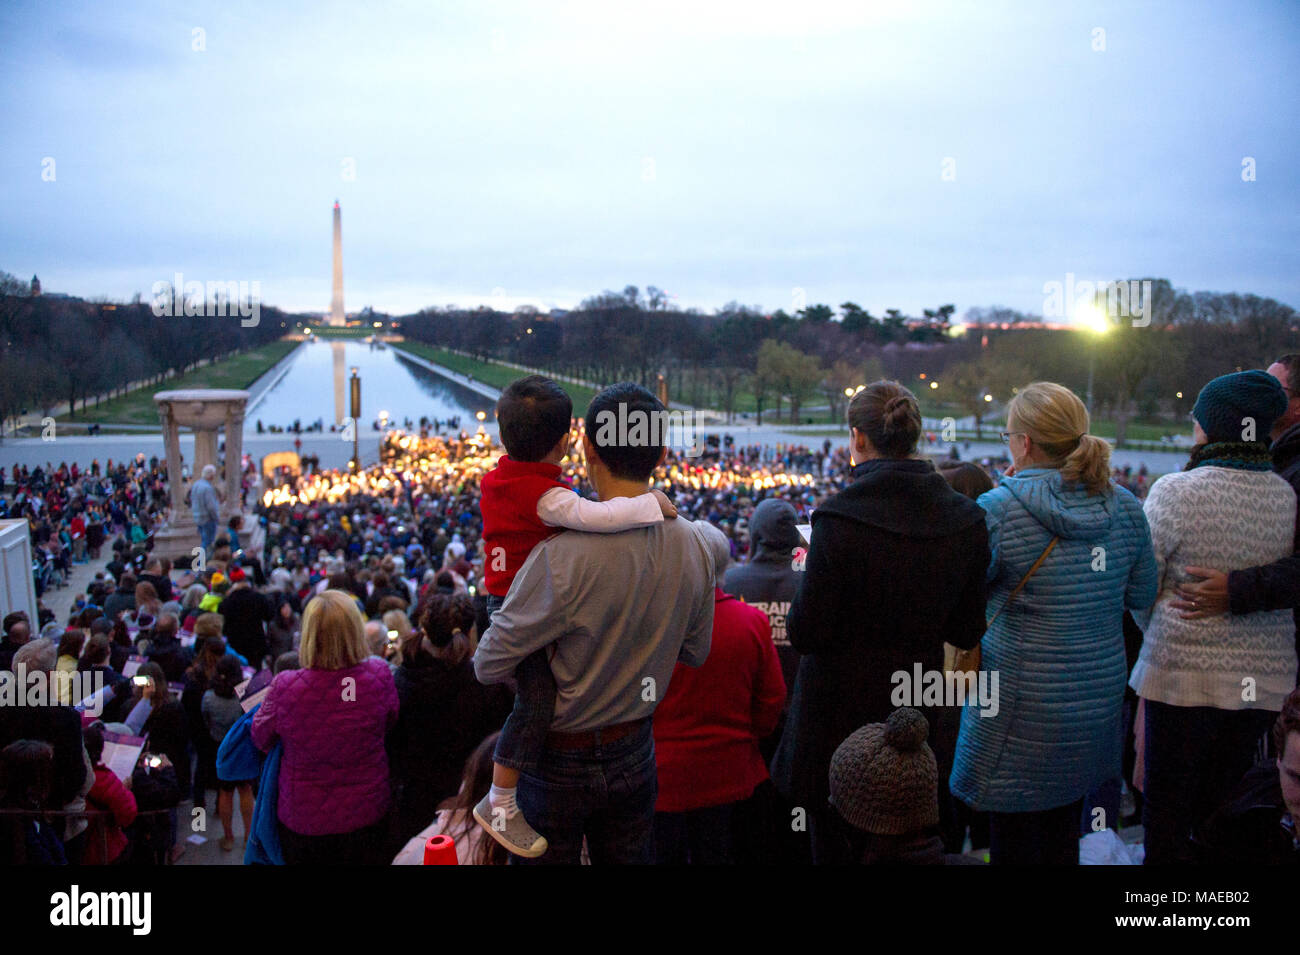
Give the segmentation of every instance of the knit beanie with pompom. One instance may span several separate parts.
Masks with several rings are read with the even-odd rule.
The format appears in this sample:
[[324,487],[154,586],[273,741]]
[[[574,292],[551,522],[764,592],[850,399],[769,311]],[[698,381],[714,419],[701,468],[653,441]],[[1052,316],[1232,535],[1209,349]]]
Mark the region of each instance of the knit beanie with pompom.
[[914,708],[901,708],[891,713],[886,722],[863,726],[843,741],[832,756],[829,773],[830,803],[846,822],[865,832],[880,835],[906,835],[939,823],[937,762],[926,741],[929,727],[924,715]]

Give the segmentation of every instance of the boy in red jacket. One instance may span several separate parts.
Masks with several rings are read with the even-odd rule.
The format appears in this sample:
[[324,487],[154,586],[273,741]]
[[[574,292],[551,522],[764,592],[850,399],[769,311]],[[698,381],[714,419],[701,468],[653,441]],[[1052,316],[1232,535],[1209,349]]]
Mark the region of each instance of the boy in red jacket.
[[104,747],[103,724],[96,723],[87,728],[83,735],[86,752],[93,765],[95,781],[86,798],[87,808],[111,813],[113,817],[102,820],[107,834],[103,840],[94,834],[88,839],[83,864],[88,865],[106,865],[118,861],[128,846],[128,839],[122,830],[133,823],[137,815],[137,804],[129,788],[129,777],[126,785],[101,762]]
[[[565,391],[551,379],[531,374],[510,384],[503,392],[496,409],[501,441],[507,452],[481,481],[481,507],[485,556],[484,580],[489,614],[501,607],[514,578],[536,545],[564,527],[603,534],[652,525],[676,514],[676,509],[662,492],[602,502],[586,501],[561,479],[560,463],[568,453],[573,404]],[[514,671],[517,688],[514,708],[502,730],[495,750],[492,787],[472,812],[476,820],[497,841],[513,853],[530,858],[544,854],[548,843],[524,818],[515,801],[519,771],[537,765],[553,716],[556,686],[546,651],[540,649],[525,659]]]

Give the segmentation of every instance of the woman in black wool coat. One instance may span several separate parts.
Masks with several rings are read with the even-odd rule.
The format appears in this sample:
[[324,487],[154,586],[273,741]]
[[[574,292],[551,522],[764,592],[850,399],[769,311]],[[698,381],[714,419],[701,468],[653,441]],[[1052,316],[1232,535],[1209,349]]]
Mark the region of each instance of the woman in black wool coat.
[[[984,512],[975,502],[954,491],[929,461],[915,454],[923,423],[914,395],[897,382],[877,381],[858,392],[849,405],[853,483],[815,509],[803,578],[787,619],[787,636],[801,657],[792,693],[789,718],[771,767],[774,784],[795,806],[805,808],[815,864],[852,862],[843,829],[828,806],[830,758],[841,742],[864,724],[884,722],[895,707],[893,674],[903,670],[910,679],[918,663],[924,671],[943,671],[945,641],[965,650],[978,645],[985,627],[985,576],[990,560]],[[950,763],[954,740],[943,739],[935,713],[906,698],[926,714],[940,767]]]

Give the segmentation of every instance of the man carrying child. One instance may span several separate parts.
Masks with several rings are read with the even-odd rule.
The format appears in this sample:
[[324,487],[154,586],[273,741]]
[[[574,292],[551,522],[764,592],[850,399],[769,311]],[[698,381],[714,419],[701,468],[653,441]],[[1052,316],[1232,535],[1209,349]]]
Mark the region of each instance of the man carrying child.
[[[496,409],[500,435],[507,453],[483,479],[481,506],[484,524],[485,580],[490,615],[499,610],[519,569],[539,542],[565,528],[596,533],[610,533],[658,524],[677,511],[661,492],[597,502],[586,500],[561,480],[561,463],[569,449],[573,405],[567,393],[550,379],[534,375],[513,382],[502,394]],[[514,710],[504,727],[494,754],[493,786],[473,812],[477,821],[508,850],[523,857],[536,857],[546,851],[547,844],[518,810],[515,791],[520,769],[534,769],[553,716],[556,688],[546,651],[540,648],[519,663],[514,674],[517,690]]]
[[[544,724],[536,763],[520,765],[516,807],[550,845],[546,854],[531,852],[531,862],[577,864],[585,839],[594,864],[649,863],[653,854],[652,828],[657,789],[651,717],[678,660],[697,667],[708,657],[712,630],[714,570],[709,550],[689,521],[658,520],[614,533],[572,531],[550,536],[530,548],[474,657],[476,675],[484,683],[534,679],[524,661],[547,662],[533,654],[546,650],[553,686],[553,714]],[[593,399],[587,413],[583,445],[589,477],[604,504],[626,507],[629,500],[649,511],[650,477],[666,456],[665,436],[658,428],[635,427],[618,436],[600,425],[611,415],[621,421],[662,420],[664,406],[643,387],[625,382],[605,389]],[[487,527],[491,483],[485,478],[483,504],[489,573],[494,555]],[[501,812],[486,821],[499,842]],[[504,421],[501,440],[511,449]]]

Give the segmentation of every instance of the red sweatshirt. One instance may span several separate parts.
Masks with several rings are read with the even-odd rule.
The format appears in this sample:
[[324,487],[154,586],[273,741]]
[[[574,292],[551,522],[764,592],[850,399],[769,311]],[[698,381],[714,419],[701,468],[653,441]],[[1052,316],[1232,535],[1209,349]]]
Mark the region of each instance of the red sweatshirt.
[[554,487],[569,488],[560,478],[561,467],[544,462],[518,462],[503,454],[495,467],[482,478],[480,507],[483,523],[485,585],[489,594],[505,598],[515,576],[534,547],[543,540],[557,532],[557,528],[545,524],[538,515],[537,506],[541,496]]
[[706,662],[696,669],[677,663],[669,685],[652,718],[659,788],[656,812],[678,812],[727,804],[748,798],[769,775],[757,742],[776,728],[785,701],[786,689],[767,614],[716,588],[712,646]]
[[[111,770],[100,764],[94,767],[95,782],[86,797],[87,808],[111,813],[112,817],[100,817],[92,827],[87,840],[83,865],[105,865],[116,859],[126,847],[128,841],[122,829],[134,821],[137,814],[137,805],[133,795]],[[100,824],[107,830],[107,857],[104,856],[104,839],[97,830]]]

